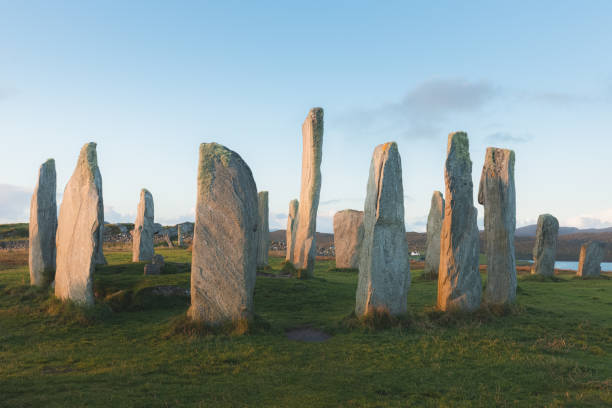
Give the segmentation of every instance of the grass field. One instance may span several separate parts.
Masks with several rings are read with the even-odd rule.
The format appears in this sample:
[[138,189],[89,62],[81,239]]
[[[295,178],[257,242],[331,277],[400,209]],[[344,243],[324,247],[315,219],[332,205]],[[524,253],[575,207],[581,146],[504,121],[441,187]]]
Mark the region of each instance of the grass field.
[[[377,331],[348,318],[354,305],[357,273],[332,271],[333,261],[318,261],[314,279],[305,281],[291,278],[258,277],[255,296],[257,323],[253,332],[242,336],[220,335],[201,336],[177,333],[176,322],[184,315],[189,303],[180,297],[159,299],[146,290],[154,285],[176,285],[189,288],[189,274],[182,263],[191,262],[188,250],[158,250],[170,264],[171,274],[144,277],[142,264],[131,264],[129,252],[107,252],[108,265],[97,269],[95,290],[101,300],[91,312],[59,305],[47,292],[29,288],[27,266],[11,265],[0,272],[0,407],[124,406],[161,407],[191,406],[212,407],[257,406],[301,407],[372,406],[612,406],[612,279],[578,280],[563,274],[558,281],[541,281],[528,277],[519,281],[518,306],[503,314],[482,310],[472,316],[450,315],[435,312],[436,282],[418,279],[422,271],[413,271],[413,282],[409,295],[410,314],[400,326]],[[312,327],[333,335],[323,343],[306,343],[287,340],[285,331],[298,327]],[[272,275],[280,268],[281,258],[272,258]]]

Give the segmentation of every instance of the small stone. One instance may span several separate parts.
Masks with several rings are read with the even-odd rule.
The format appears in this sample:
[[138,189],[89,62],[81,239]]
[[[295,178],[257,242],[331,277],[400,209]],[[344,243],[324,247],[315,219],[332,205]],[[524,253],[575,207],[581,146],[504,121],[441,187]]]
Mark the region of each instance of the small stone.
[[32,285],[41,286],[48,286],[54,279],[56,263],[56,241],[57,219],[56,188],[56,176],[55,163],[53,159],[49,159],[40,166],[38,180],[31,200],[29,230],[29,259],[30,281]]
[[436,190],[432,195],[430,210],[427,223],[426,252],[424,272],[426,276],[437,278],[438,274],[440,259],[440,235],[442,227],[442,223],[444,218],[444,210],[445,202],[442,193]]
[[295,237],[297,226],[297,217],[299,206],[299,201],[295,199],[289,202],[289,210],[287,223],[286,236],[286,261],[293,264],[293,257]]
[[505,305],[513,303],[516,298],[517,279],[514,242],[514,237],[516,225],[516,199],[514,175],[515,155],[512,150],[489,147],[487,149],[481,177],[478,198],[479,203],[484,206],[484,219],[487,262],[487,278],[484,296],[486,302],[490,304]]
[[76,168],[65,189],[61,205],[56,239],[57,243],[57,265],[55,281],[55,295],[62,300],[70,300],[80,304],[93,305],[94,301],[93,288],[93,276],[97,255],[101,245],[100,233],[103,223],[102,181],[97,161],[96,143],[86,143],[81,150]]
[[200,147],[198,170],[198,186],[192,256],[191,283],[191,306],[188,312],[191,319],[213,325],[221,324],[225,322],[251,318],[253,314],[253,296],[256,277],[257,255],[258,200],[256,185],[249,167],[238,154],[216,143],[202,143]]
[[477,210],[473,205],[472,164],[469,153],[469,142],[466,132],[454,132],[448,136],[447,156],[445,167],[445,213],[442,225],[440,247],[440,263],[439,270],[437,307],[443,311],[452,310],[472,311],[478,308],[481,302],[482,283],[479,268],[479,231],[477,225]]
[[582,245],[580,253],[579,264],[577,276],[593,278],[601,276],[601,263],[605,257],[606,247],[605,243],[597,241],[592,241],[592,242]]
[[355,269],[359,267],[359,258],[364,231],[363,222],[364,212],[348,209],[336,213],[333,218],[335,257],[336,268],[343,269]]
[[152,264],[159,265],[161,269],[162,268],[165,266],[165,262],[164,257],[160,254],[155,254],[152,258]]
[[533,251],[534,263],[530,273],[550,277],[554,275],[554,270],[558,241],[559,222],[555,217],[549,214],[544,214],[539,216],[537,226],[537,230],[535,244]]
[[145,264],[144,269],[144,275],[160,275],[161,273],[161,266],[158,264],[148,263],[150,264]]
[[153,231],[154,227],[154,207],[153,198],[150,192],[146,189],[142,189],[140,195],[140,200],[137,211],[137,216],[134,227],[133,238],[133,255],[132,262],[149,261],[153,258],[154,251]]
[[404,202],[401,161],[396,142],[390,142],[376,147],[372,158],[368,180],[363,223],[364,233],[360,255],[358,284],[355,313],[359,316],[383,310],[392,315],[400,315],[407,312],[407,295],[411,282],[409,256],[404,220]]
[[258,241],[257,264],[258,267],[264,267],[268,266],[268,254],[270,242],[269,227],[268,191],[263,191],[258,193],[258,213],[259,217],[258,230]]

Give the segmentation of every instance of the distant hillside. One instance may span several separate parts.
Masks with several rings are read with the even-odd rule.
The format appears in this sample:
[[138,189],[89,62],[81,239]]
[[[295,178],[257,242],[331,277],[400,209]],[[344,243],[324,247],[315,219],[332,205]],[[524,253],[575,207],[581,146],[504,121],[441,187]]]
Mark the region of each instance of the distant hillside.
[[[567,235],[581,233],[601,233],[612,232],[612,227],[599,229],[592,228],[588,229],[579,229],[575,227],[559,227],[559,235]],[[515,234],[516,237],[524,237],[535,236],[537,231],[537,224],[521,227],[516,229]]]

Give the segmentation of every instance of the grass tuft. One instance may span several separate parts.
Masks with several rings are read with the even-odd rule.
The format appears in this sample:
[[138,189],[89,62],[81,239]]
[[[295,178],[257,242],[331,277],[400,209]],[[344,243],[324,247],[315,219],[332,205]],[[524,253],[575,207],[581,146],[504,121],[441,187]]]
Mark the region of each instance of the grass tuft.
[[63,301],[51,295],[43,305],[48,315],[55,318],[56,322],[66,325],[91,326],[95,324],[103,322],[109,318],[112,314],[112,309],[105,303],[97,303],[91,307],[82,306],[71,301]]
[[231,321],[218,325],[212,325],[202,322],[195,321],[186,315],[173,317],[169,323],[163,337],[167,339],[174,337],[200,338],[210,336],[224,336],[235,337],[263,332],[270,329],[270,325],[265,321],[256,315],[253,319],[248,319],[244,318]]
[[394,316],[389,313],[388,309],[383,307],[379,307],[371,310],[366,314],[362,316],[358,316],[353,312],[341,322],[343,326],[350,329],[358,329],[367,332],[373,332],[392,329],[395,328],[406,329],[412,326],[412,319],[410,315]]

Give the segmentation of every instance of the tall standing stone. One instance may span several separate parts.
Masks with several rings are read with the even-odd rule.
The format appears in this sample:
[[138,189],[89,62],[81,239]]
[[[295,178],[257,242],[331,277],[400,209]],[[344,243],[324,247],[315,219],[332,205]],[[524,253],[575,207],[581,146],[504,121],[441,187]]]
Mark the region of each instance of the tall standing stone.
[[56,240],[57,218],[56,189],[56,177],[55,162],[52,158],[40,165],[38,180],[31,200],[29,228],[29,261],[30,281],[32,285],[41,286],[46,286],[53,282],[56,264]]
[[369,173],[364,215],[364,235],[360,254],[358,286],[356,294],[356,306],[355,311],[358,316],[377,310],[384,310],[393,315],[405,314],[407,310],[407,293],[411,283],[409,254],[405,232],[404,215],[404,202],[401,161],[396,142],[391,142],[375,147]]
[[180,247],[182,247],[184,243],[183,240],[182,233],[182,229],[180,223],[177,227],[177,245]]
[[154,204],[152,194],[146,189],[142,189],[140,195],[140,199],[137,210],[137,217],[134,225],[133,240],[133,253],[132,262],[139,262],[143,261],[147,262],[151,261],[154,255],[154,243],[153,239],[154,231]]
[[216,143],[202,143],[199,150],[198,183],[195,225],[194,229],[191,276],[191,305],[188,314],[193,320],[215,325],[228,321],[251,317],[253,312],[253,296],[256,276],[257,250],[258,206],[257,188],[250,169],[238,154]]
[[297,228],[297,219],[299,204],[298,200],[296,199],[289,202],[289,210],[287,223],[286,236],[286,261],[292,263],[293,263],[293,254],[294,250],[295,236]]
[[97,246],[96,244],[97,250],[95,256],[95,264],[98,265],[106,265],[107,263],[105,256],[103,252],[104,232],[104,224],[103,211],[102,213],[102,224],[99,230],[96,238],[98,242]]
[[444,210],[445,202],[442,193],[438,191],[435,191],[432,196],[430,210],[427,223],[426,250],[425,264],[424,271],[424,275],[434,278],[438,278],[438,274],[440,259],[440,235],[442,227],[442,223],[444,218]]
[[515,154],[512,150],[489,147],[487,149],[481,177],[478,198],[479,203],[484,206],[484,219],[487,262],[487,281],[484,296],[486,302],[490,304],[503,305],[513,303],[516,298],[517,279],[514,242],[514,237],[516,225],[516,197],[514,176]]
[[61,205],[57,233],[57,263],[55,285],[55,295],[62,300],[70,300],[80,304],[93,305],[94,299],[92,287],[96,256],[101,245],[100,234],[103,222],[102,181],[97,161],[96,143],[86,143],[81,150],[75,170],[65,189]]
[[592,242],[582,245],[580,253],[579,264],[577,276],[584,277],[599,277],[601,274],[601,263],[604,259],[606,246],[603,242],[597,241],[592,241]]
[[534,262],[530,273],[549,277],[554,275],[554,268],[555,264],[558,241],[559,222],[555,217],[549,214],[544,214],[539,216],[537,226],[537,230],[535,244],[533,251]]
[[359,267],[359,259],[364,230],[363,224],[364,212],[348,209],[336,213],[333,218],[335,257],[336,268],[345,269],[355,269]]
[[472,311],[479,307],[481,300],[482,284],[479,269],[479,233],[477,225],[477,210],[473,204],[472,164],[469,153],[469,143],[467,134],[463,132],[449,133],[445,169],[445,213],[441,233],[437,307],[442,310],[457,310]]
[[323,108],[312,108],[308,114],[302,126],[303,144],[301,189],[298,213],[297,227],[294,245],[293,263],[296,269],[302,271],[304,277],[312,277],[316,255],[316,244],[315,240],[316,228],[316,221],[320,195],[321,183],[321,170],[323,135]]
[[268,191],[263,191],[258,193],[258,212],[259,216],[258,231],[258,244],[257,263],[258,267],[263,267],[268,266],[268,256],[270,236],[269,231],[269,216],[268,195]]

